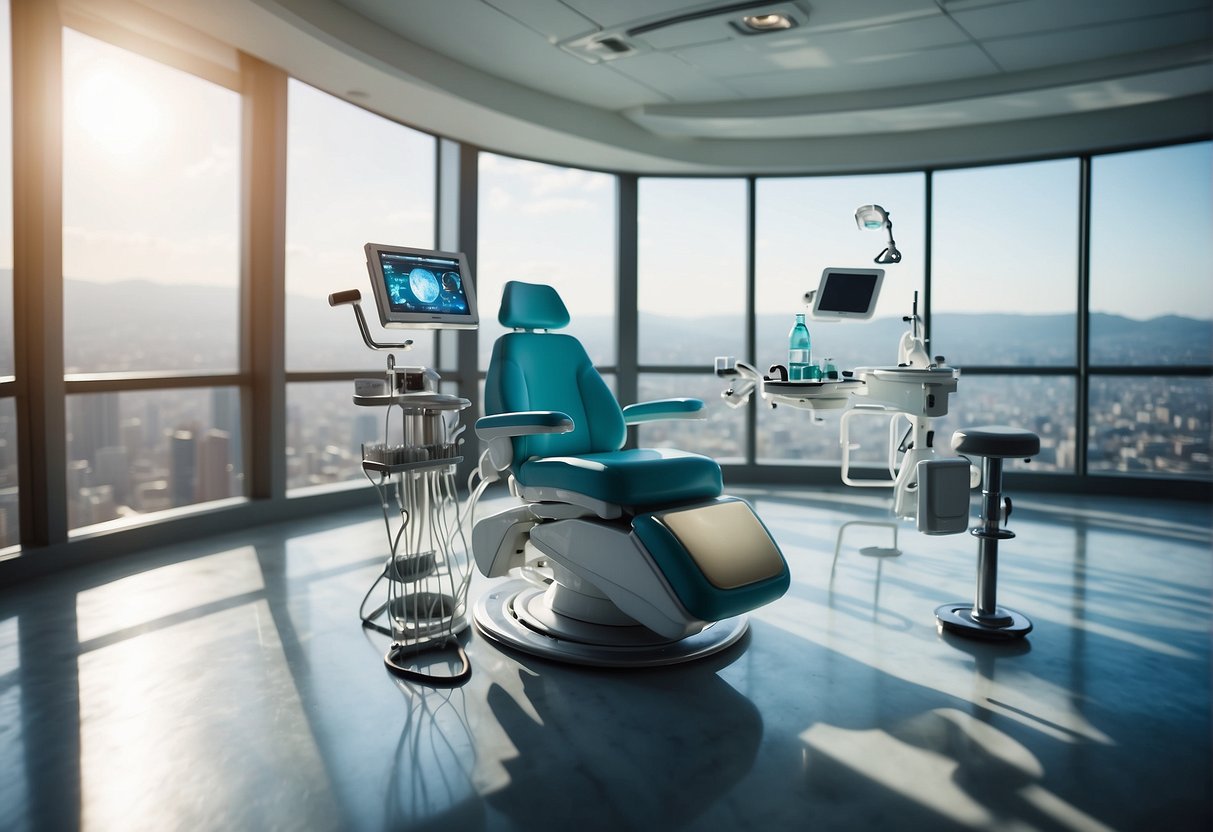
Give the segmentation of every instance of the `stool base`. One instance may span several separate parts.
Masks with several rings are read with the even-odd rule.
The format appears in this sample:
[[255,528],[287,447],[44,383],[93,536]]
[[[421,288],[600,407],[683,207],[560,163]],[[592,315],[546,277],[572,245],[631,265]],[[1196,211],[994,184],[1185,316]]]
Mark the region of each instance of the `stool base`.
[[983,622],[973,618],[973,604],[957,602],[938,606],[935,611],[938,626],[942,629],[959,635],[990,640],[1006,640],[1023,637],[1032,630],[1033,625],[1027,617],[1013,610],[998,607],[993,622]]

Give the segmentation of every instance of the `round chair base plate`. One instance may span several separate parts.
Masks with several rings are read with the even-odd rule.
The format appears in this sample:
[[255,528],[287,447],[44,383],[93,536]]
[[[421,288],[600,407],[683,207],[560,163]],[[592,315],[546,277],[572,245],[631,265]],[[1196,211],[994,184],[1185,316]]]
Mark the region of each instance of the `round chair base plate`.
[[[703,631],[678,640],[664,640],[644,628],[596,626],[579,621],[569,634],[553,628],[537,629],[533,617],[519,614],[543,590],[524,580],[513,580],[494,588],[480,597],[475,604],[473,618],[478,630],[489,639],[511,648],[552,660],[581,665],[604,667],[653,667],[694,661],[716,653],[736,643],[748,630],[748,619],[744,614],[709,624]],[[649,638],[637,639],[637,629],[642,629]]]
[[1005,640],[1024,637],[1032,630],[1033,625],[1027,617],[1013,610],[999,607],[997,611],[999,616],[1009,621],[1004,626],[997,626],[981,623],[972,617],[973,605],[968,603],[952,603],[937,607],[935,611],[938,626],[943,630],[959,635],[990,640]]

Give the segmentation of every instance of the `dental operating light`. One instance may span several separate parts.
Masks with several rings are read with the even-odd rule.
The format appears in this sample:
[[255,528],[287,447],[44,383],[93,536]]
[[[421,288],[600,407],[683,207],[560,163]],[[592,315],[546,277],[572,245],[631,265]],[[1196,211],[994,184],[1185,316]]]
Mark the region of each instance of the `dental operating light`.
[[860,230],[878,230],[884,227],[887,231],[887,246],[875,257],[874,262],[878,264],[895,264],[901,262],[901,254],[896,247],[892,232],[892,224],[887,211],[881,205],[869,204],[858,208],[855,215],[857,226]]

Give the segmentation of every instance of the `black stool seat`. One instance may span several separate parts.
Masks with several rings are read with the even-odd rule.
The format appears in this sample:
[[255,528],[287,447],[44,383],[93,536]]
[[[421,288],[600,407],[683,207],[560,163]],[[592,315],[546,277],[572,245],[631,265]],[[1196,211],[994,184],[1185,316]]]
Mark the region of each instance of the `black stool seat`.
[[1039,453],[1040,447],[1039,435],[1027,430],[1003,425],[988,425],[979,427],[963,428],[954,432],[951,442],[952,449],[962,454],[969,454],[990,458],[1029,458]]

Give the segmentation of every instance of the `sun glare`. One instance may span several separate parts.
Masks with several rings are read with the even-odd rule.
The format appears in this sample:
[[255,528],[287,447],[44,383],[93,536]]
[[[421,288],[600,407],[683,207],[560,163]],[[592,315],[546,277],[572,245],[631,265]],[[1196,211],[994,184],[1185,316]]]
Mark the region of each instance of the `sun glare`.
[[151,96],[133,79],[108,69],[97,69],[81,79],[69,101],[69,116],[76,126],[100,152],[115,158],[129,158],[145,152],[150,146],[161,127],[159,112]]

